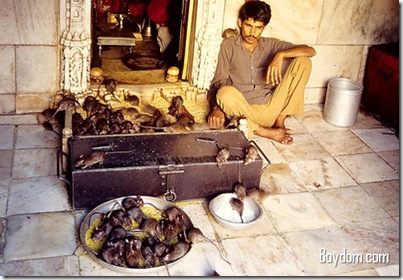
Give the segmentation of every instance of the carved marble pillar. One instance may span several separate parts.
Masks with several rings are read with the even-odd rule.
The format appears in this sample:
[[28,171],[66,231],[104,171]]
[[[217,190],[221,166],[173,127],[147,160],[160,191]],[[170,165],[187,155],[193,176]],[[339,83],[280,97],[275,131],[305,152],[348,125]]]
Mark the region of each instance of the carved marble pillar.
[[196,35],[195,41],[196,41],[194,53],[194,57],[191,80],[196,87],[200,89],[208,89],[211,81],[214,75],[220,45],[222,41],[222,37],[223,21],[225,0],[208,0],[204,1],[198,1],[198,10],[202,9],[202,13],[197,14],[198,17],[197,22],[202,23],[202,25],[199,29],[196,25],[196,30],[199,30]]
[[91,37],[90,38],[91,31],[89,30],[91,18],[91,0],[66,0],[66,28],[62,34],[61,43],[61,90],[68,91],[77,94],[85,92],[90,88],[90,77]]

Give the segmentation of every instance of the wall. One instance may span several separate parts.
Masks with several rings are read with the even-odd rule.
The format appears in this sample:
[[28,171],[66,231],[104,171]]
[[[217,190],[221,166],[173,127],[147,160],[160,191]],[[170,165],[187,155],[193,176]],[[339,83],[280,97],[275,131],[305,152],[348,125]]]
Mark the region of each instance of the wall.
[[[338,77],[345,77],[362,83],[367,55],[369,46],[382,43],[395,42],[399,41],[399,2],[395,0],[384,0],[380,1],[372,0],[337,0],[312,0],[308,1],[292,0],[283,1],[265,0],[272,8],[272,17],[271,21],[264,31],[263,36],[274,37],[295,43],[308,44],[315,48],[317,54],[312,59],[313,66],[312,71],[305,94],[305,103],[324,103],[327,83],[330,79]],[[224,29],[237,27],[238,8],[245,2],[242,0],[232,0],[226,2],[224,24]]]
[[59,85],[59,25],[59,2],[54,0],[1,0],[0,13],[0,114],[8,114],[40,111],[49,106],[50,98],[57,90]]
[[[306,92],[306,103],[323,103],[328,79],[341,76],[362,82],[368,45],[399,41],[399,3],[395,0],[362,0],[358,1],[344,0],[313,0],[309,1],[291,0],[276,1],[266,0],[272,7],[273,19],[263,34],[298,43],[305,43],[314,46],[318,54],[313,58],[313,68]],[[65,11],[65,0],[56,1],[52,0],[0,0],[0,114],[17,114],[40,111],[49,107],[53,95],[60,87],[60,49],[59,45],[64,23],[59,20],[60,11]],[[227,0],[225,6],[224,29],[228,27],[236,27],[237,11],[243,0]]]

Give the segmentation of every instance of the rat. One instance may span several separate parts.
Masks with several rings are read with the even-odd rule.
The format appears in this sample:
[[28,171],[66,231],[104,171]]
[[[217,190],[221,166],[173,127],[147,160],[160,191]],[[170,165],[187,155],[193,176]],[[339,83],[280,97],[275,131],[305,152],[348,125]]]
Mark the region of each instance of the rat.
[[150,267],[155,267],[156,261],[156,257],[152,249],[149,245],[145,246],[142,246],[141,251],[142,254],[145,260],[146,264]]
[[117,111],[119,111],[121,112],[123,117],[125,120],[134,121],[140,114],[140,113],[136,108],[132,107],[127,107],[129,108],[122,108]]
[[168,108],[168,114],[169,114],[175,117],[179,117],[181,115],[180,113],[184,102],[182,97],[179,95],[175,96],[174,96],[171,101],[171,105]]
[[180,241],[176,243],[176,244],[169,248],[167,252],[162,256],[162,260],[168,263],[171,262],[173,262],[181,258],[182,257],[189,251],[190,247],[190,243],[189,243],[185,241]]
[[166,245],[163,243],[155,243],[157,244],[153,244],[152,247],[154,253],[156,257],[160,258],[161,257],[166,253],[168,249],[167,245]]
[[80,156],[78,160],[75,162],[74,167],[76,168],[80,168],[85,169],[94,165],[98,163],[102,165],[105,160],[106,154],[106,152],[102,151],[93,151],[95,152],[91,152],[87,157]]
[[131,268],[140,268],[143,261],[144,261],[141,251],[142,242],[140,238],[136,236],[128,236],[125,241],[126,241],[125,248],[125,258],[127,266]]
[[181,221],[186,229],[192,228],[194,226],[193,225],[188,215],[181,209],[175,206],[173,206],[168,208],[162,212],[161,216],[172,222],[176,222]]
[[247,196],[252,199],[259,202],[263,202],[270,194],[270,193],[263,190],[259,188],[256,188],[249,191],[248,190]]
[[109,235],[108,242],[114,243],[125,238],[126,236],[126,230],[121,226],[114,226]]
[[162,229],[160,223],[154,218],[147,218],[147,219],[143,221],[140,228],[138,229],[131,230],[131,232],[144,232],[152,237],[156,238],[160,240],[164,237]]
[[258,150],[254,145],[250,145],[246,148],[245,153],[244,165],[247,165],[255,161],[258,157],[259,153],[258,154]]
[[224,147],[220,149],[216,157],[217,164],[218,168],[221,168],[224,162],[227,162],[230,154],[229,149],[226,147]]
[[244,208],[244,204],[243,203],[240,199],[233,197],[230,200],[230,204],[233,210],[234,209],[239,214],[241,221],[241,223],[243,223],[243,219],[242,216]]
[[113,228],[113,225],[108,217],[105,217],[102,222],[100,226],[95,227],[91,237],[94,241],[99,241],[103,239],[109,235]]
[[216,247],[220,254],[223,260],[229,264],[231,264],[223,255],[225,254],[220,249],[217,244],[216,244],[211,240],[205,236],[199,228],[194,227],[190,229],[189,229],[187,233],[187,239],[192,243],[196,243],[200,242],[207,241],[211,243]]
[[172,222],[166,219],[164,219],[160,221],[160,222],[165,238],[165,240],[169,242],[172,239],[178,235],[178,234],[182,229],[182,227],[176,223],[174,222]]
[[236,116],[232,116],[228,119],[230,120],[228,124],[227,124],[225,128],[227,129],[228,128],[237,128],[239,123],[239,119],[242,117]]
[[114,79],[107,79],[104,83],[105,87],[107,92],[110,93],[115,100],[120,102],[118,98],[115,95],[116,89],[117,91],[118,82]]
[[136,202],[134,198],[132,197],[126,197],[122,199],[121,204],[122,209],[127,210],[136,205]]
[[42,124],[45,129],[45,130],[54,132],[55,133],[59,136],[61,136],[61,133],[56,130],[55,131],[55,127],[60,127],[60,126],[56,124],[52,124],[50,121],[46,121],[42,123]]
[[59,111],[65,111],[69,109],[74,109],[80,106],[80,103],[73,97],[68,96],[64,96],[62,100],[60,102],[56,110],[51,118],[54,118]]
[[104,261],[105,261],[110,264],[123,267],[125,263],[124,259],[122,255],[119,251],[119,249],[112,246],[110,247],[106,247],[106,248],[102,250],[101,255]]
[[131,227],[131,219],[129,215],[122,209],[118,209],[111,212],[110,217],[112,224],[115,226],[120,225],[118,226],[127,227]]
[[222,38],[227,39],[237,35],[238,34],[238,30],[234,28],[235,29],[231,28],[228,28],[224,30],[222,34]]
[[126,210],[126,212],[130,218],[131,219],[135,221],[139,224],[141,224],[145,219],[146,221],[147,217],[143,211],[142,210],[142,209],[136,206],[132,206],[132,207]]
[[242,184],[238,182],[235,185],[234,190],[237,196],[237,198],[241,200],[242,201],[243,201],[247,194],[247,192],[246,187]]
[[97,131],[99,135],[108,134],[109,132],[109,127],[108,120],[105,118],[101,118],[97,120],[95,126]]
[[194,124],[195,122],[194,117],[186,108],[183,104],[184,103],[183,98],[179,95],[172,98],[171,104],[168,109],[168,114],[172,115],[173,116],[178,120],[182,117],[186,117],[187,123],[188,124]]
[[82,108],[86,113],[88,118],[90,116],[92,112],[92,108],[94,105],[94,104],[98,102],[95,97],[94,97],[90,95],[85,98],[85,99],[82,106]]
[[138,96],[136,95],[132,95],[127,92],[126,92],[124,96],[124,100],[129,103],[130,103],[135,106],[138,106],[140,104],[140,100]]

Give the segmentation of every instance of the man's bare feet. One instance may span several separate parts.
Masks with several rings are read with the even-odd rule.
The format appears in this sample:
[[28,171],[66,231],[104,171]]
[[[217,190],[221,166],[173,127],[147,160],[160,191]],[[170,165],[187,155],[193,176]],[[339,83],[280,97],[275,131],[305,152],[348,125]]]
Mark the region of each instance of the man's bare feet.
[[267,128],[259,126],[254,132],[254,134],[255,134],[262,137],[277,141],[277,142],[288,145],[293,143],[293,139],[292,134],[290,129],[284,128]]

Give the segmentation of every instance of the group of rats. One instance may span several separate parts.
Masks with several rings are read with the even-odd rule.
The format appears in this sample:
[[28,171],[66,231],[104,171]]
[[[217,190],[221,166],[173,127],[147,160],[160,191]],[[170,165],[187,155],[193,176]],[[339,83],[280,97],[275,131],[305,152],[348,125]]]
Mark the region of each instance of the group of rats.
[[[170,206],[165,209],[160,209],[150,203],[145,203],[140,195],[124,197],[120,203],[116,202],[107,213],[101,213],[95,212],[90,215],[100,214],[100,224],[91,229],[91,224],[88,230],[92,230],[89,237],[95,242],[103,242],[102,248],[98,251],[89,248],[97,257],[109,264],[121,267],[132,268],[150,268],[167,264],[175,261],[183,257],[190,249],[193,243],[204,241],[211,241],[205,237],[199,228],[195,228],[190,219],[184,211],[176,206]],[[160,215],[160,217],[152,217],[146,215],[143,207],[148,204],[152,206]]]

